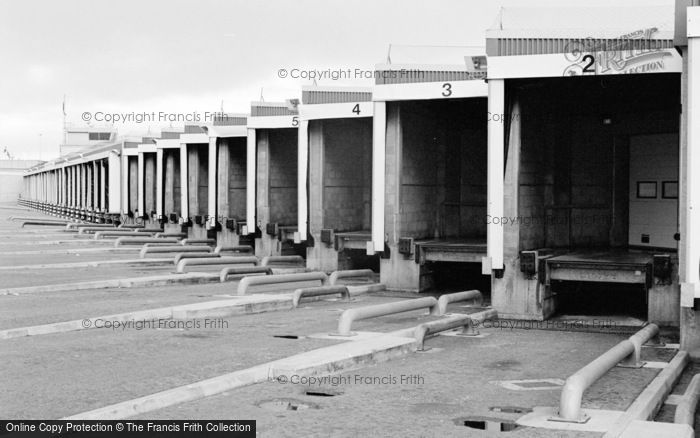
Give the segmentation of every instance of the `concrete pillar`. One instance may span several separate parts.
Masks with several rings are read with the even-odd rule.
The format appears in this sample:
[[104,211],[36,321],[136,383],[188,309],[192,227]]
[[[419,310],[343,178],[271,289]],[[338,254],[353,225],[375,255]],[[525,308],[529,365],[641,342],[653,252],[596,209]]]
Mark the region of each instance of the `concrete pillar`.
[[187,144],[182,143],[180,149],[180,171],[181,175],[180,179],[181,185],[181,214],[182,218],[186,221],[188,220],[189,216],[188,185],[188,148]]
[[229,207],[230,161],[230,147],[227,140],[223,139],[221,144],[218,149],[217,182],[217,195],[218,213],[220,220],[229,215]]
[[99,197],[99,204],[100,208],[103,212],[107,211],[106,200],[107,187],[106,186],[106,160],[101,160],[99,163],[99,167],[100,171],[99,174],[100,182],[99,186],[100,190]]
[[681,292],[681,349],[694,350],[700,347],[700,312],[695,311],[695,302],[700,296],[700,177],[697,170],[700,169],[700,125],[693,121],[700,117],[700,7],[688,7],[687,12],[687,25],[688,47],[683,52],[684,66],[682,76],[681,148],[679,173],[680,181],[679,217],[681,238],[679,246],[679,280]]
[[[126,214],[129,210],[129,158],[124,151],[122,152],[121,161],[122,168],[120,172],[122,176],[121,181],[121,207],[120,207],[122,214]],[[110,167],[110,175],[112,169]]]
[[[136,210],[138,210],[138,216],[142,216],[147,214],[145,206],[145,174],[144,153],[140,151],[137,156],[137,176],[136,187],[132,186],[130,187],[130,191],[136,189],[137,193],[137,197]],[[130,208],[134,209],[133,204]]]
[[302,120],[299,125],[298,132],[298,187],[297,191],[298,195],[298,237],[297,241],[306,241],[308,234],[308,211],[309,207],[308,202],[308,167],[309,147],[308,130],[309,120]]
[[209,137],[208,154],[208,192],[207,215],[208,213],[210,223],[207,224],[207,229],[214,226],[217,216],[217,137]]
[[[488,139],[487,214],[489,218],[503,218],[503,202],[504,142],[505,138],[503,124],[490,121],[488,125]],[[490,275],[492,270],[503,269],[503,227],[491,219],[487,226],[487,256],[483,261],[482,271],[483,275]],[[504,79],[491,79],[488,83],[489,90],[488,105],[488,111],[492,114],[505,114],[505,92]]]
[[100,182],[100,166],[101,160],[97,160],[92,162],[92,182],[93,186],[92,195],[92,208],[99,211],[100,202],[99,204]]
[[174,154],[170,153],[165,154],[166,156],[164,164],[163,196],[163,214],[167,215],[175,212],[175,166],[176,158]]
[[386,137],[386,102],[374,102],[373,131],[373,147],[372,170],[372,236],[371,245],[368,246],[368,255],[371,255],[378,251],[383,251],[385,243],[385,205]]
[[272,246],[276,240],[273,242],[265,232],[266,224],[270,222],[270,173],[271,163],[269,138],[268,131],[264,130],[256,131],[256,140],[257,145],[256,152],[257,156],[256,177],[256,226],[262,230],[262,234],[261,238],[256,239],[256,254],[260,257],[276,255]]
[[156,168],[155,172],[156,186],[156,214],[158,220],[165,214],[163,208],[164,192],[163,157],[164,153],[162,148],[158,148],[156,152]]
[[189,147],[187,156],[188,160],[188,192],[188,200],[190,213],[192,216],[201,214],[200,210],[199,189],[199,177],[200,171],[199,152],[196,146],[194,147]]
[[122,173],[124,165],[123,164],[123,159],[118,152],[114,151],[109,154],[107,162],[108,175],[108,179],[106,187],[106,196],[108,199],[105,204],[107,212],[114,214],[123,213],[127,210],[122,210],[124,193],[126,193],[123,189],[123,182],[126,178],[124,173]]
[[138,159],[128,159],[129,164],[128,169],[128,185],[129,189],[128,210],[132,212],[137,216],[141,216],[142,212],[138,203],[139,185]]
[[256,160],[257,156],[256,151],[256,129],[247,129],[247,168],[246,191],[247,195],[246,200],[246,220],[249,234],[255,233],[256,215],[255,206],[256,208],[256,191],[255,187],[256,181],[256,169],[257,165]]
[[[151,216],[156,210],[156,197],[158,196],[156,193],[156,153],[151,152],[144,155],[144,209],[142,213]],[[151,220],[156,220],[158,217],[151,217]]]

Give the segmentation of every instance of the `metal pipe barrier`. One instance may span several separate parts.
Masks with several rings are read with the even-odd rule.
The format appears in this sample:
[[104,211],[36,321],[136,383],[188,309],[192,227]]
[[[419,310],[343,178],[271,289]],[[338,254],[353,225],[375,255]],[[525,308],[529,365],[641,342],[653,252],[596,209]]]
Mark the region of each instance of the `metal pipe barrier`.
[[351,331],[352,322],[356,321],[381,316],[389,315],[427,308],[432,310],[437,304],[437,300],[433,297],[422,297],[408,300],[376,305],[346,310],[342,313],[339,320],[337,333],[332,333],[333,335],[342,336],[353,336],[356,334]]
[[242,259],[248,259],[245,257],[236,257],[226,256],[222,257],[220,256],[216,258],[201,259],[203,258],[188,258],[180,260],[177,264],[176,271],[178,273],[183,273],[187,266],[208,266],[225,265],[236,264],[257,263],[257,257],[254,262],[252,261]]
[[12,216],[11,215],[10,220],[14,222],[21,221],[26,221],[41,220],[49,222],[54,222],[66,225],[70,221],[59,219],[49,219],[51,218],[44,219],[40,217],[18,217]]
[[182,239],[187,238],[187,233],[169,232],[158,232],[160,233],[156,233],[154,237],[160,238],[161,237],[167,237],[180,238]]
[[69,230],[73,230],[78,231],[82,227],[87,227],[105,229],[116,229],[115,225],[109,224],[92,224],[76,223],[72,222],[66,224],[66,229]]
[[94,240],[98,240],[102,238],[115,238],[125,236],[135,236],[140,234],[146,236],[152,236],[152,233],[136,233],[133,231],[106,231],[96,231],[94,234]]
[[311,281],[321,281],[322,285],[327,285],[328,279],[327,275],[322,272],[306,272],[308,273],[287,274],[266,276],[264,277],[244,277],[239,283],[237,291],[237,295],[245,295],[250,286],[272,284],[289,283]]
[[676,408],[674,420],[674,423],[681,424],[687,424],[692,428],[694,428],[695,420],[695,414],[698,402],[698,398],[700,398],[700,374],[693,375],[693,377]]
[[474,301],[477,306],[481,307],[483,304],[483,296],[480,291],[476,290],[467,291],[447,294],[445,294],[439,297],[438,301],[438,305],[434,310],[433,315],[440,316],[445,315],[448,304],[450,303],[466,301]]
[[228,267],[223,269],[220,273],[220,282],[224,282],[227,281],[228,277],[232,275],[262,274],[269,275],[273,274],[271,267],[251,266],[253,267]]
[[55,226],[62,227],[66,224],[64,223],[56,222],[41,220],[34,220],[30,221],[23,221],[21,224],[20,228],[23,228],[27,225],[40,226]]
[[551,421],[557,421],[579,423],[585,423],[590,417],[581,411],[581,404],[584,391],[616,365],[639,367],[643,365],[639,360],[641,353],[641,345],[659,334],[659,327],[655,324],[649,324],[628,339],[621,342],[582,368],[567,379],[562,390],[558,415],[549,419]]
[[178,242],[182,245],[205,245],[216,246],[216,240],[214,239],[194,239],[186,238]]
[[268,266],[271,264],[295,264],[305,266],[305,260],[300,256],[267,256],[262,259],[261,266]]
[[247,245],[227,246],[220,245],[215,248],[214,252],[218,254],[223,252],[246,253],[253,253],[253,247]]
[[125,224],[123,223],[119,225],[119,228],[130,229],[136,229],[143,228],[146,226],[142,224]]
[[170,245],[174,245],[178,243],[178,240],[174,238],[165,238],[143,237],[118,237],[115,242],[115,247],[123,245],[136,245],[153,244]]
[[335,271],[330,275],[329,280],[329,285],[335,285],[339,279],[343,278],[364,277],[368,277],[372,280],[374,276],[374,272],[370,269],[359,269],[357,270],[347,270]]
[[200,259],[205,258],[209,259],[222,257],[218,254],[203,252],[186,252],[184,253],[178,253],[175,255],[173,263],[176,265],[183,259],[196,259],[194,258]]
[[441,332],[458,328],[462,328],[460,335],[467,336],[475,336],[479,334],[478,329],[473,325],[477,322],[482,322],[486,320],[492,319],[497,317],[497,312],[494,308],[472,314],[455,316],[446,319],[425,323],[418,326],[414,331],[414,336],[418,344],[418,351],[425,351],[424,344],[426,339]]
[[293,294],[293,308],[297,308],[302,297],[314,297],[340,294],[342,298],[349,302],[350,298],[350,294],[348,288],[345,286],[330,285],[326,286],[305,288],[296,289]]
[[106,231],[113,230],[117,232],[125,233],[129,232],[131,236],[132,235],[137,235],[133,232],[130,232],[126,230],[120,230],[114,226],[102,227],[94,227],[92,223],[88,225],[82,225],[77,227],[78,234],[85,234],[92,233],[100,231]]
[[211,252],[211,247],[205,246],[191,246],[185,247],[178,245],[172,246],[145,246],[141,249],[140,254],[140,258],[145,258],[146,254],[161,253],[172,253],[195,252]]
[[135,228],[134,231],[138,233],[158,233],[163,232],[163,229],[159,227],[155,228],[156,227],[148,228],[144,228]]

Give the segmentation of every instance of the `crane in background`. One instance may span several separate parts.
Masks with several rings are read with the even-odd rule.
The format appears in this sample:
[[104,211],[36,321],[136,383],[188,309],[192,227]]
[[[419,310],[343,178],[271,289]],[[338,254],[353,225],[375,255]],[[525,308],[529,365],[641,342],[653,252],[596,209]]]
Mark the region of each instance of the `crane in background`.
[[14,158],[9,152],[7,149],[7,147],[6,146],[3,150],[3,152],[7,157],[10,160],[14,160]]

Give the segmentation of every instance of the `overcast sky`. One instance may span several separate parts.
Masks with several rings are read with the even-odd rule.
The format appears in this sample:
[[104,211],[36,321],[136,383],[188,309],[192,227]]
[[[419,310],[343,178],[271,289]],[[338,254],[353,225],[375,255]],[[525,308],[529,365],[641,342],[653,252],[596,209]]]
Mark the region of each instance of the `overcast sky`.
[[[222,104],[226,112],[247,112],[251,101],[259,100],[262,87],[266,102],[298,96],[301,85],[311,84],[308,80],[278,77],[279,69],[370,69],[386,59],[388,45],[484,46],[484,32],[494,21],[500,6],[632,5],[672,5],[673,0],[588,0],[584,2],[569,0],[534,1],[520,0],[353,0],[278,0],[256,1],[230,0],[127,0],[112,1],[78,0],[0,0],[0,154],[5,146],[16,158],[56,158],[63,128],[62,101],[66,94],[67,122],[81,125],[82,112],[133,113],[153,112],[184,113],[218,111]],[[121,134],[146,132],[146,124],[116,124]],[[373,81],[319,80],[318,85],[352,84],[369,86]]]

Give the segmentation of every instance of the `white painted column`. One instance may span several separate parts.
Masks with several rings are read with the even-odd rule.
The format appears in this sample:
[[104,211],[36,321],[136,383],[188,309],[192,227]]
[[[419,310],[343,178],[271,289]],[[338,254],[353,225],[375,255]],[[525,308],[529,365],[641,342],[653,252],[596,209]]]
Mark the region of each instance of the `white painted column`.
[[386,158],[386,102],[374,102],[373,131],[372,174],[372,212],[371,231],[372,239],[367,249],[367,253],[370,255],[384,250],[385,240],[385,202]]
[[109,204],[106,208],[107,212],[115,214],[124,213],[128,210],[121,210],[123,206],[122,197],[127,198],[126,190],[125,192],[124,189],[123,181],[128,179],[126,177],[124,160],[116,150],[109,153],[107,166],[109,175],[108,178],[107,190],[109,190]]
[[[488,122],[488,148],[487,205],[487,254],[482,263],[482,274],[490,275],[494,269],[503,269],[503,228],[499,221],[494,221],[493,218],[502,218],[504,210],[504,203],[503,199],[504,191],[504,128],[502,123]],[[488,83],[489,92],[488,103],[488,111],[492,114],[505,114],[505,88],[503,79],[490,79]]]
[[680,245],[682,246],[681,254],[685,256],[678,261],[682,266],[680,279],[681,287],[681,306],[686,307],[693,307],[694,298],[700,298],[700,175],[700,125],[696,122],[700,114],[700,7],[689,7],[687,11],[688,53],[688,61],[687,146],[686,161],[681,163],[682,168],[680,174],[685,177],[685,181],[680,181],[681,189],[685,189],[685,206],[680,205],[680,214],[684,216],[685,232],[681,237]]
[[137,216],[142,216],[146,214],[145,203],[145,181],[144,158],[144,152],[139,152],[137,158],[137,204],[138,212]]
[[100,194],[99,192],[100,199],[99,204],[102,212],[108,211],[106,204],[106,195],[107,191],[106,184],[106,177],[105,172],[106,166],[104,160],[101,160],[99,166],[100,164]]
[[246,155],[247,159],[246,182],[246,220],[249,234],[255,233],[256,227],[256,158],[257,154],[256,139],[256,134],[255,129],[247,129],[247,151]]
[[98,205],[100,205],[99,200],[100,195],[99,191],[100,185],[99,171],[101,166],[99,161],[93,161],[92,174],[92,182],[93,186],[92,195],[92,207],[94,210],[98,210]]
[[307,188],[308,178],[308,165],[309,153],[308,130],[309,120],[302,120],[299,125],[298,132],[298,224],[298,238],[294,241],[306,241],[308,233],[308,192]]
[[121,213],[126,214],[129,210],[129,159],[124,150],[121,157],[121,167],[122,165],[121,173],[122,177],[121,180]]
[[158,148],[156,151],[156,213],[158,220],[164,215],[163,208],[164,187],[163,184],[163,165],[164,153],[162,148]]
[[216,220],[217,214],[217,158],[218,154],[217,145],[217,137],[209,137],[208,162],[208,209],[207,213],[210,221],[207,225],[207,228],[212,227]]
[[185,221],[189,218],[188,187],[188,168],[187,145],[186,143],[182,143],[180,147],[180,171],[181,193],[181,216]]

